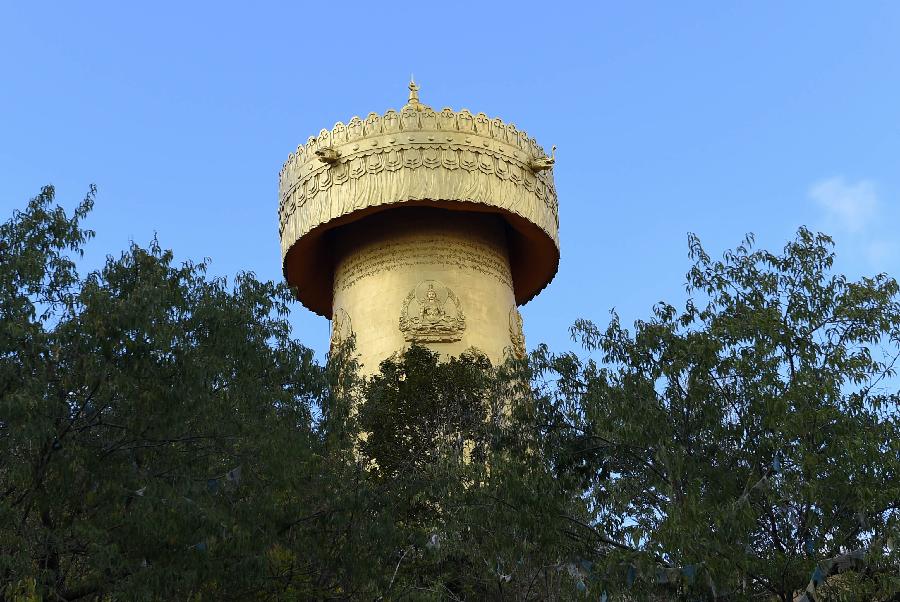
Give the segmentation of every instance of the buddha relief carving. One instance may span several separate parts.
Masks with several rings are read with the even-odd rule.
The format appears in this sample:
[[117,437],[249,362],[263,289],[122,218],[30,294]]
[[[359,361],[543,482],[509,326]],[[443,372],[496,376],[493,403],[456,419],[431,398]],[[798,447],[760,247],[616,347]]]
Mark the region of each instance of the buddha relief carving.
[[340,348],[344,344],[352,337],[354,333],[350,317],[346,311],[342,308],[338,308],[333,313],[330,346],[330,354],[333,356]]
[[440,282],[435,280],[423,280],[408,294],[403,303],[399,323],[399,327],[406,341],[428,343],[460,341],[465,328],[465,318],[459,300],[451,290]]
[[514,305],[509,312],[509,331],[511,343],[511,348],[513,356],[518,359],[524,359],[527,353],[523,328],[523,320],[521,314]]

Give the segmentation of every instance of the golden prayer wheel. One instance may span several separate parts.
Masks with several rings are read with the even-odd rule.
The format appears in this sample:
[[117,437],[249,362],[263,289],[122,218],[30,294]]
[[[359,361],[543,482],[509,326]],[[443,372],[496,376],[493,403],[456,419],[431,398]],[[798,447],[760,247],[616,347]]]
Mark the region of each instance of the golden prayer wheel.
[[284,275],[300,302],[310,310],[332,320],[332,346],[354,333],[364,372],[376,371],[379,362],[414,342],[451,356],[474,346],[497,363],[508,353],[520,356],[525,353],[521,316],[516,308],[536,296],[554,277],[559,264],[558,205],[552,173],[553,161],[534,140],[513,125],[478,114],[446,108],[437,112],[419,102],[417,85],[411,81],[409,101],[399,112],[392,110],[325,129],[291,154],[279,175],[279,222]]

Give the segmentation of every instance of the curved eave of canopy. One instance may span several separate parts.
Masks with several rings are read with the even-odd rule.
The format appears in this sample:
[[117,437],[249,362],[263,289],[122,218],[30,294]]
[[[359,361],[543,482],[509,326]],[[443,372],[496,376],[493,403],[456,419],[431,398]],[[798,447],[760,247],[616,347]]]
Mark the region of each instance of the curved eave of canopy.
[[284,253],[283,262],[284,275],[299,301],[312,312],[330,319],[332,314],[334,258],[329,240],[333,236],[339,236],[341,226],[364,219],[374,213],[402,210],[406,207],[429,207],[445,210],[497,214],[503,217],[508,226],[509,255],[516,303],[520,305],[527,303],[549,284],[558,270],[560,255],[557,242],[541,228],[519,215],[501,208],[474,202],[436,200],[413,200],[389,205],[366,207],[321,224],[294,241]]

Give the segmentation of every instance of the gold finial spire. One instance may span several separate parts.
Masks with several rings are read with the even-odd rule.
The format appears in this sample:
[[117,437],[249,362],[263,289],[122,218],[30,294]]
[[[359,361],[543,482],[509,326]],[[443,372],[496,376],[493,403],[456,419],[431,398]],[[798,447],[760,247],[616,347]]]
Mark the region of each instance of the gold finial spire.
[[415,82],[413,77],[411,74],[410,82],[408,86],[409,92],[407,107],[411,107],[417,110],[422,110],[426,108],[424,104],[420,104],[418,92],[420,88]]

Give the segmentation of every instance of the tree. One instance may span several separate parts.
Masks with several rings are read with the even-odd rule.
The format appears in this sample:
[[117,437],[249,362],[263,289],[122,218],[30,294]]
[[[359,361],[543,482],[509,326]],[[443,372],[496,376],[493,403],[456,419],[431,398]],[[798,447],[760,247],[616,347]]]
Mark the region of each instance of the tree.
[[853,282],[834,274],[831,240],[802,228],[780,255],[753,249],[751,240],[714,261],[692,236],[689,299],[681,310],[662,302],[629,332],[615,314],[606,329],[581,320],[572,331],[596,360],[537,348],[529,359],[493,366],[476,349],[450,359],[416,346],[385,361],[371,379],[358,376],[351,341],[322,367],[290,332],[288,289],[243,273],[230,283],[206,275],[206,263],[181,263],[157,243],[132,247],[82,278],[75,262],[92,233],[81,226],[93,203],[94,191],[68,216],[47,187],[0,229],[0,599],[97,600],[140,599],[410,599],[608,600],[667,599],[791,600],[805,590],[809,599],[886,600],[900,597],[898,511],[900,496],[900,420],[895,363],[900,355],[900,291],[886,274]]
[[474,350],[442,362],[438,353],[414,345],[403,354],[382,362],[379,372],[367,384],[359,412],[360,456],[367,473],[366,512],[371,518],[368,528],[380,544],[367,564],[380,568],[383,577],[372,579],[371,598],[438,600],[443,599],[567,600],[578,594],[578,579],[572,577],[571,559],[579,555],[580,543],[566,536],[570,516],[587,516],[571,480],[555,478],[550,461],[535,442],[537,417],[530,397],[528,367],[515,361],[493,368],[487,358]]
[[50,186],[0,228],[0,493],[0,581],[7,598],[30,590],[49,600],[179,598],[204,592],[227,592],[231,598],[277,584],[279,575],[271,573],[271,557],[299,508],[316,506],[316,468],[298,469],[316,463],[317,440],[310,413],[324,395],[325,376],[307,349],[289,337],[287,290],[242,273],[229,288],[224,279],[205,277],[205,263],[173,265],[173,256],[154,241],[147,249],[135,246],[82,279],[72,258],[93,234],[80,226],[93,205],[93,190],[70,218],[56,203]]
[[207,278],[205,263],[174,264],[173,255],[154,240],[146,249],[136,245],[83,278],[74,263],[92,234],[80,225],[93,207],[94,190],[70,217],[55,202],[53,188],[46,188],[0,230],[0,599],[267,599],[480,598],[553,599],[577,590],[569,570],[570,542],[558,538],[562,509],[572,507],[573,492],[552,474],[521,420],[531,415],[522,364],[507,378],[476,352],[445,363],[421,347],[383,363],[380,374],[366,383],[357,376],[351,346],[341,350],[325,369],[315,364],[311,352],[290,336],[287,289],[240,273],[231,287],[223,278]]
[[690,237],[691,267],[687,288],[690,298],[681,311],[666,303],[656,305],[651,320],[636,322],[633,333],[622,327],[616,314],[605,329],[580,320],[571,331],[591,351],[600,352],[600,362],[582,362],[572,355],[538,354],[538,368],[557,381],[540,399],[555,422],[547,441],[556,451],[562,469],[585,473],[597,535],[597,577],[610,590],[731,599],[775,599],[789,601],[808,589],[810,599],[876,600],[898,595],[898,506],[900,502],[900,429],[895,365],[900,351],[900,300],[897,282],[883,274],[855,282],[831,273],[834,257],[830,238],[801,229],[780,255],[752,249],[752,237],[717,261],[709,257],[696,237]]

